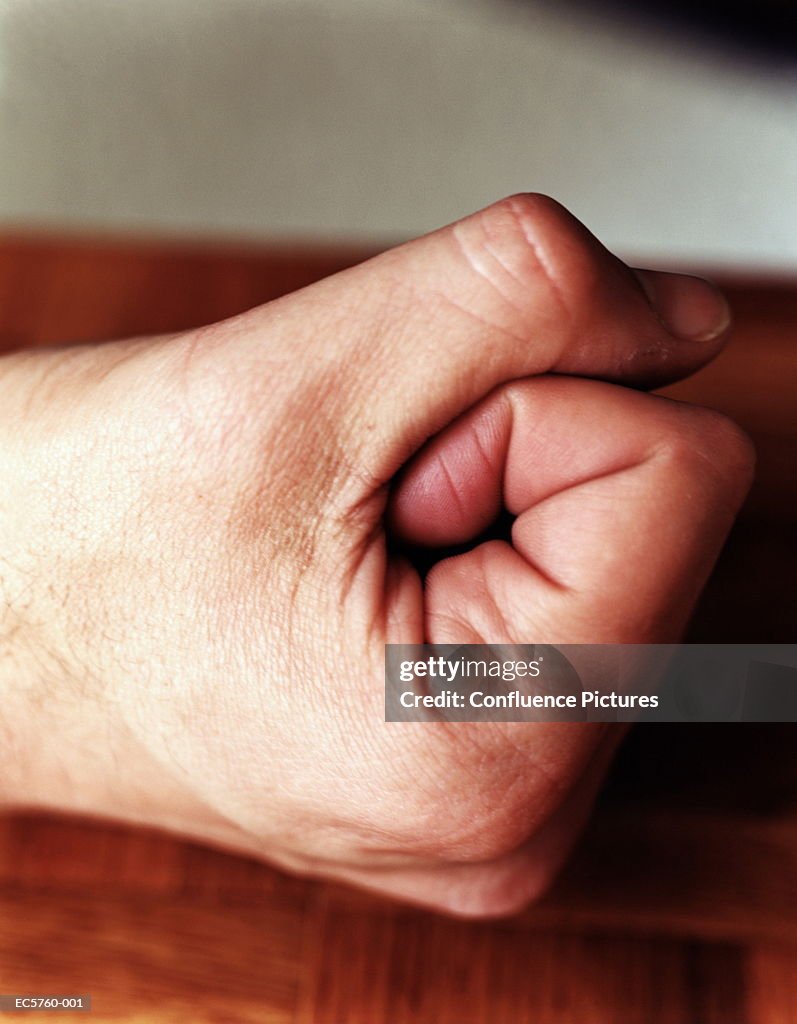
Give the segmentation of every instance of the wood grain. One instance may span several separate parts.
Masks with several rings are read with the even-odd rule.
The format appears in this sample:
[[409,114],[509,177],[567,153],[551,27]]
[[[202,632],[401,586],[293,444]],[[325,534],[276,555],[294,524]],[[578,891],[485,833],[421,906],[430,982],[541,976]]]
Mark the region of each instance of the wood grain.
[[[554,891],[540,905],[509,921],[486,923],[451,921],[334,885],[298,881],[260,864],[158,835],[101,824],[22,816],[0,820],[0,992],[59,990],[92,993],[96,1021],[309,1024],[461,1024],[465,1022],[556,1024],[782,1024],[797,1021],[797,762],[794,726],[640,726],[625,744],[586,836]],[[0,346],[12,347],[171,331],[222,317],[310,282],[359,259],[356,250],[243,249],[157,242],[9,237],[0,240]],[[761,456],[758,483],[692,624],[693,639],[795,642],[797,615],[797,473],[797,284],[735,284],[731,290],[738,326],[733,344],[717,362],[672,392],[730,412],[753,433]],[[26,1021],[66,1019],[57,1014],[28,1014]]]

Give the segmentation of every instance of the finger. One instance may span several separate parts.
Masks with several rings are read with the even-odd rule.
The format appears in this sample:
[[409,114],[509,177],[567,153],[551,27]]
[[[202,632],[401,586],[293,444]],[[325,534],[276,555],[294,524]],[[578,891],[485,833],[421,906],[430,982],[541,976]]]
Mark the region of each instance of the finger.
[[647,273],[638,276],[608,252],[576,219],[551,199],[529,195],[512,197],[460,222],[394,250],[275,305],[284,332],[299,331],[305,340],[304,357],[336,371],[359,446],[369,454],[368,467],[376,475],[388,478],[421,443],[503,382],[552,371],[644,384],[657,384],[688,374],[714,356],[722,344],[729,318],[726,303],[713,288],[695,278]]
[[703,409],[594,381],[549,377],[508,385],[436,438],[410,465],[394,496],[392,520],[402,539],[439,545],[467,539],[482,530],[489,512],[502,503],[514,516],[511,545],[493,541],[435,566],[425,584],[426,632],[430,642],[663,642],[677,638],[752,479],[752,455],[748,440],[729,420]]

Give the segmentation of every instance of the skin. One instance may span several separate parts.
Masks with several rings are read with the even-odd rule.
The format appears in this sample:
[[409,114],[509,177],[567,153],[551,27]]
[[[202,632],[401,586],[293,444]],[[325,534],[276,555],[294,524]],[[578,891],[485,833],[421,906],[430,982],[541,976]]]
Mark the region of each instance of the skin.
[[[728,311],[715,289],[693,278],[629,271],[556,202],[520,195],[293,295],[206,328],[176,336],[10,355],[0,361],[0,740],[0,795],[3,805],[98,815],[170,830],[267,859],[291,871],[337,878],[454,914],[480,916],[510,913],[544,891],[577,836],[620,734],[613,727],[579,723],[384,724],[383,649],[384,642],[669,642],[677,639],[750,483],[753,459],[748,439],[726,418],[637,390],[686,375],[718,354],[727,335]],[[393,541],[436,547],[472,541],[504,506],[515,518],[510,540],[475,543],[463,554],[439,560],[423,580]]]

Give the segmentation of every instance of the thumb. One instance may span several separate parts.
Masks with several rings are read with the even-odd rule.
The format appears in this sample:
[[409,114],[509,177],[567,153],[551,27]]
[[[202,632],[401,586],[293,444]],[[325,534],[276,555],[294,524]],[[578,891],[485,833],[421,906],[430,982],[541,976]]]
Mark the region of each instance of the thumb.
[[320,283],[279,305],[284,327],[296,311],[296,328],[316,346],[320,366],[331,366],[343,387],[337,397],[348,409],[352,449],[366,455],[363,466],[374,477],[386,481],[423,442],[502,383],[551,371],[647,385],[659,384],[690,373],[718,353],[729,321],[727,305],[711,286],[695,278],[646,272],[639,277],[609,253],[578,221],[554,201],[542,196],[524,195],[508,198],[466,219]]

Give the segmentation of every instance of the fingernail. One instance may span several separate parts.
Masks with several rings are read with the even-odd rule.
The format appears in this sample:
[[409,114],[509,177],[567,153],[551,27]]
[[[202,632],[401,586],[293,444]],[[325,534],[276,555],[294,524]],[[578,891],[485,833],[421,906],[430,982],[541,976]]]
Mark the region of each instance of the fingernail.
[[671,333],[686,340],[704,342],[715,339],[729,327],[731,320],[731,311],[725,298],[715,286],[700,278],[691,276],[643,270],[636,270],[636,274],[658,318]]

